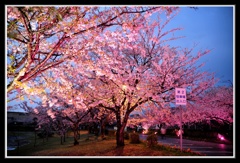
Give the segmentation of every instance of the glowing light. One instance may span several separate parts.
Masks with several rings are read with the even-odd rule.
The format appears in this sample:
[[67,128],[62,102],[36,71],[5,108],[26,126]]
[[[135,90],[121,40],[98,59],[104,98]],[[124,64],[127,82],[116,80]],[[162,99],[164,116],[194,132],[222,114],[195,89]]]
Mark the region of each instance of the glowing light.
[[147,134],[148,132],[148,130],[144,130],[143,129],[142,134]]
[[123,90],[126,90],[128,88],[126,87],[128,86],[124,85],[122,86]]
[[221,140],[225,140],[224,136],[218,133],[217,138]]

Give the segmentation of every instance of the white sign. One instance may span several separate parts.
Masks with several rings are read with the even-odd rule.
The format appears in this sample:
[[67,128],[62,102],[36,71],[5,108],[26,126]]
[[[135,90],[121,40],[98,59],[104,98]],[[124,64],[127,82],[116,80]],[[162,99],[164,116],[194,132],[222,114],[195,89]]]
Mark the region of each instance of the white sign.
[[187,102],[186,97],[186,89],[184,88],[175,88],[175,97],[176,105],[186,105],[186,100]]

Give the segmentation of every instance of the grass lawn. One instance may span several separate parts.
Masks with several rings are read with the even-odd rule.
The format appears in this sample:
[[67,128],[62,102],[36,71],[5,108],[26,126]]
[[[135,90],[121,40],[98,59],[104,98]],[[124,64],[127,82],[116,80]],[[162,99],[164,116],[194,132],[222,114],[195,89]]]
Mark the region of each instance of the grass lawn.
[[[10,158],[25,156],[28,157],[33,157],[33,156],[37,157],[59,156],[63,156],[67,157],[71,156],[86,157],[99,157],[120,156],[118,157],[125,156],[132,157],[139,156],[143,156],[150,157],[148,156],[158,157],[165,156],[163,157],[170,156],[204,156],[198,153],[195,153],[189,150],[180,150],[179,148],[167,146],[159,144],[152,147],[148,147],[146,142],[142,140],[139,144],[134,144],[130,143],[130,140],[126,139],[125,142],[125,146],[120,148],[116,148],[116,141],[115,136],[106,136],[106,139],[102,140],[102,138],[81,130],[80,133],[79,145],[73,145],[73,137],[72,133],[68,133],[66,137],[66,141],[61,144],[60,137],[54,133],[54,137],[49,137],[48,140],[37,137],[35,142],[34,132],[18,132],[19,137],[25,136],[29,143],[28,145],[21,146],[17,149],[7,151],[7,157]],[[8,132],[9,135],[14,134],[10,132]]]

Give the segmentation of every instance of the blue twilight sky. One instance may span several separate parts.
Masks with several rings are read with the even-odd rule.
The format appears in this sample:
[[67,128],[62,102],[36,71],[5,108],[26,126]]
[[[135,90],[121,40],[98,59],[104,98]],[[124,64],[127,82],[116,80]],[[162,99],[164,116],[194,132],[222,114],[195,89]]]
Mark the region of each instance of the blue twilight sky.
[[188,7],[181,6],[181,10],[177,16],[170,22],[169,27],[180,27],[185,28],[182,30],[175,33],[186,37],[173,42],[174,45],[185,47],[191,47],[194,43],[198,44],[195,50],[203,50],[208,49],[212,50],[208,55],[203,57],[201,61],[206,62],[206,64],[203,69],[211,72],[215,72],[216,77],[220,79],[219,84],[227,84],[223,82],[230,80],[234,84],[235,65],[234,67],[235,47],[234,43],[235,39],[235,6],[225,5],[226,6],[220,5],[216,6],[196,6],[199,7],[195,10]]
[[[166,29],[171,29],[177,27],[181,27],[185,29],[175,32],[175,36],[184,36],[186,37],[173,41],[168,42],[173,45],[190,48],[196,43],[198,44],[196,48],[196,53],[198,50],[213,49],[208,55],[203,57],[201,61],[206,62],[204,69],[211,72],[215,72],[216,77],[220,79],[219,84],[226,84],[226,81],[230,80],[234,85],[234,74],[235,68],[234,63],[235,37],[235,6],[227,5],[217,5],[211,6],[195,6],[199,8],[196,10],[189,8],[189,6],[180,6],[181,10],[177,16],[167,25]],[[16,104],[20,102],[13,101],[7,104],[10,106]]]

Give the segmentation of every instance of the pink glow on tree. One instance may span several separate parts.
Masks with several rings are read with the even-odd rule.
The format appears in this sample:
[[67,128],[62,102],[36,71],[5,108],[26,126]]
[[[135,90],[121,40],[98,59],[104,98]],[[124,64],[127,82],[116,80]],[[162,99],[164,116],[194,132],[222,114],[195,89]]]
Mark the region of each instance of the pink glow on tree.
[[[187,111],[183,113],[184,118],[184,122],[202,119],[203,115],[194,112],[194,110],[206,91],[217,83],[213,73],[203,72],[199,70],[205,65],[196,63],[202,57],[209,54],[210,50],[201,51],[194,56],[193,49],[182,49],[167,45],[167,41],[173,41],[181,37],[174,37],[166,38],[167,35],[181,30],[181,28],[176,28],[165,32],[163,28],[167,25],[177,12],[175,9],[165,8],[170,13],[166,22],[162,22],[160,17],[155,21],[150,21],[149,17],[131,17],[129,14],[116,20],[121,22],[114,22],[120,25],[113,31],[102,28],[98,30],[87,30],[78,35],[71,35],[75,24],[65,26],[63,21],[60,24],[60,29],[71,32],[64,33],[69,40],[65,42],[64,46],[57,50],[64,52],[61,59],[65,57],[69,57],[59,64],[53,66],[46,71],[41,72],[42,77],[37,82],[33,81],[29,83],[37,86],[41,80],[41,87],[48,90],[44,93],[37,93],[42,98],[44,106],[56,107],[62,108],[61,114],[72,123],[75,129],[79,126],[80,122],[99,121],[105,110],[112,112],[110,117],[115,119],[117,123],[116,142],[117,146],[124,146],[124,128],[132,123],[158,123],[164,121],[170,124],[175,124],[179,119],[178,114],[171,110],[171,106],[174,102],[175,96],[175,87],[182,87],[187,88],[187,97],[190,105]],[[96,108],[102,111],[101,114],[96,113],[89,119],[82,121],[83,116],[93,108]],[[129,116],[136,112],[144,113],[144,117],[129,121]],[[57,117],[53,110],[49,112],[53,119]],[[116,8],[115,12],[120,13],[124,10],[120,8]],[[83,25],[78,28],[85,28],[84,23],[79,23]],[[54,46],[45,46],[51,50]],[[91,17],[94,21],[98,18]],[[93,23],[94,27],[99,25]],[[106,23],[104,27],[109,26]],[[91,29],[92,25],[87,27]],[[57,40],[61,40],[62,36]]]
[[[48,112],[51,117],[56,120],[56,118],[61,118],[67,121],[70,125],[74,133],[74,145],[77,145],[79,143],[78,140],[80,135],[79,130],[79,126],[82,124],[89,123],[89,124],[94,122],[97,123],[101,122],[102,126],[102,130],[104,128],[103,124],[104,124],[105,115],[108,116],[109,121],[111,113],[107,113],[102,109],[95,108],[98,104],[98,100],[90,98],[88,93],[86,90],[86,86],[91,87],[91,83],[88,82],[89,79],[85,78],[77,71],[74,69],[78,66],[72,63],[68,63],[73,67],[65,69],[65,67],[52,68],[55,71],[50,71],[48,75],[46,75],[48,82],[45,83],[45,86],[49,88],[49,93],[42,96],[42,102],[45,107],[49,107],[50,109]],[[46,74],[49,72],[47,71],[44,73]],[[55,114],[57,112],[57,117]],[[54,117],[52,114],[54,113]]]
[[8,59],[7,66],[7,74],[8,80],[7,91],[8,93],[16,89],[23,89],[24,87],[23,83],[40,76],[42,72],[58,65],[69,59],[72,59],[78,51],[77,55],[86,53],[85,45],[92,45],[92,41],[107,28],[113,26],[121,26],[127,21],[129,26],[136,21],[141,20],[146,12],[150,15],[159,10],[165,10],[164,7],[138,7],[140,6],[132,7],[99,7],[95,6],[91,7],[87,6],[80,7],[74,6],[64,6],[54,7],[38,6],[40,7],[28,6],[24,7],[20,6],[7,6],[7,55]]
[[[155,113],[160,110],[162,119],[170,122],[172,117],[175,121],[177,119],[170,115],[170,104],[174,102],[174,87],[186,87],[192,91],[190,101],[202,94],[200,93],[211,87],[215,84],[214,74],[198,71],[202,65],[196,65],[196,62],[203,56],[209,53],[208,50],[198,53],[195,57],[192,53],[192,49],[183,49],[183,50],[165,45],[163,45],[164,36],[181,29],[177,28],[163,33],[160,21],[152,22],[141,24],[141,28],[130,27],[127,31],[123,36],[121,27],[114,32],[107,31],[103,33],[101,41],[94,42],[103,48],[93,49],[88,53],[90,58],[86,62],[82,60],[78,61],[75,67],[88,82],[87,86],[84,91],[90,96],[84,96],[89,101],[93,100],[92,106],[104,108],[113,112],[117,122],[117,131],[116,136],[117,146],[124,146],[124,130],[128,122],[129,115],[133,112],[148,108]],[[151,118],[147,120],[153,122],[160,121]],[[173,40],[177,38],[172,38],[168,40]],[[152,32],[157,30],[157,33]]]

